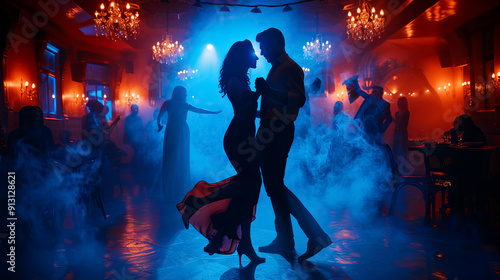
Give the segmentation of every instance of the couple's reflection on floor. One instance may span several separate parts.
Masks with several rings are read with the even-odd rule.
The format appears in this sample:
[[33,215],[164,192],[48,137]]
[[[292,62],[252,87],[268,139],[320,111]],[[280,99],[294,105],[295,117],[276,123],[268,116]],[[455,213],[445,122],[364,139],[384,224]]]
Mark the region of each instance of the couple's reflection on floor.
[[345,273],[341,267],[330,264],[311,262],[306,260],[300,265],[300,269],[295,278],[291,279],[302,279],[302,278],[314,280],[335,279],[350,280],[351,278]]
[[237,268],[232,268],[227,271],[221,276],[220,280],[231,280],[236,279],[247,280],[251,280],[255,279],[255,273],[257,266],[261,264],[262,263],[251,262],[250,263],[245,266],[244,266]]
[[[304,261],[302,265],[295,263],[292,269],[287,270],[283,272],[283,279],[299,279],[322,280],[330,279],[333,277],[341,277],[341,279],[350,279],[343,271],[341,268],[330,265],[319,263],[315,263],[308,261]],[[250,263],[239,268],[232,268],[225,272],[220,278],[220,280],[255,280],[255,274],[257,267],[262,263],[256,263],[250,262]],[[263,269],[266,264],[265,263],[259,268]]]

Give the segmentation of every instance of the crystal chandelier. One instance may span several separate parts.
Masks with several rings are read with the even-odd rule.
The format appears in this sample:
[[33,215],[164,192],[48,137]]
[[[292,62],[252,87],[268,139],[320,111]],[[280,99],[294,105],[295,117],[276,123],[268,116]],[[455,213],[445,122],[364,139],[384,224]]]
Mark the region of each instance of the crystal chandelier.
[[122,39],[136,38],[136,37],[139,32],[139,25],[140,21],[138,12],[134,13],[130,11],[131,6],[128,2],[122,16],[122,7],[119,3],[112,1],[106,11],[104,3],[100,4],[100,11],[95,11],[95,22],[96,36],[103,36],[116,42],[117,40]]
[[384,30],[384,25],[385,21],[383,9],[380,10],[380,17],[376,12],[375,8],[369,5],[363,0],[363,3],[357,9],[357,15],[356,17],[352,15],[351,11],[348,12],[347,28],[347,32],[348,36],[356,40],[368,40],[373,41],[374,36],[379,37]]
[[173,43],[172,36],[167,33],[163,37],[162,42],[157,42],[156,45],[153,45],[153,59],[163,64],[172,64],[178,61],[178,57],[182,58],[183,54],[184,47],[176,41]]
[[184,47],[177,41],[174,42],[171,35],[168,34],[168,11],[166,16],[167,24],[167,30],[166,34],[162,37],[162,42],[157,42],[152,48],[153,51],[152,58],[156,61],[163,64],[172,64],[178,61],[179,58],[182,59]]
[[318,62],[323,62],[323,61],[327,60],[331,53],[331,46],[329,43],[329,41],[323,42],[323,39],[321,35],[317,33],[315,40],[306,43],[306,44],[303,48],[305,58],[309,59],[313,59],[317,61]]
[[319,12],[317,9],[316,20],[316,38],[312,41],[307,43],[303,47],[304,57],[307,59],[312,59],[318,62],[322,62],[327,60],[331,54],[331,46],[329,41],[323,42],[323,39],[319,32]]
[[189,70],[184,70],[180,71],[177,73],[179,80],[184,81],[188,79],[194,79],[198,72],[198,70],[193,70],[187,69]]

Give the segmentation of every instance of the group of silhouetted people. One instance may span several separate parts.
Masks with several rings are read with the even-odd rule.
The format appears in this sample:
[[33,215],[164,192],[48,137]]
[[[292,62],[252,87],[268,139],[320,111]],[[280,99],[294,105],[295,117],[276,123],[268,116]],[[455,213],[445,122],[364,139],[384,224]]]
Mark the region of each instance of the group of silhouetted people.
[[[234,176],[212,183],[200,181],[186,194],[186,187],[190,187],[190,131],[186,121],[188,112],[203,114],[217,114],[222,111],[211,111],[195,107],[186,102],[187,92],[186,87],[178,86],[174,88],[171,99],[164,102],[160,109],[155,111],[153,120],[144,127],[136,103],[131,106],[131,114],[125,118],[123,141],[133,149],[131,168],[135,179],[141,176],[149,178],[148,182],[167,201],[183,202],[176,204],[186,228],[191,225],[210,241],[203,250],[210,254],[231,254],[237,251],[240,258],[245,255],[255,264],[265,262],[264,258],[258,256],[251,242],[251,223],[255,218],[262,182],[272,204],[275,216],[276,237],[270,244],[259,248],[259,252],[279,254],[292,264],[296,258],[295,245],[291,216],[295,217],[308,239],[306,251],[297,258],[300,264],[333,243],[329,236],[297,197],[284,183],[287,160],[296,133],[295,122],[302,117],[309,121],[310,110],[302,68],[285,52],[285,38],[279,29],[271,28],[257,34],[256,39],[260,46],[261,54],[272,66],[266,78],[260,77],[254,81],[255,91],[251,90],[250,69],[256,68],[258,58],[249,39],[235,42],[227,52],[220,71],[219,82],[220,93],[230,101],[234,115],[225,133],[222,145],[228,159],[235,171]],[[390,110],[390,104],[383,99],[383,87],[373,85],[371,95],[360,87],[356,77],[352,77],[345,82],[351,104],[360,96],[364,99],[353,119],[343,113],[343,102],[335,103],[331,128],[335,131],[343,130],[343,134],[336,134],[342,146],[330,147],[331,157],[336,156],[334,149],[340,150],[360,133],[370,145],[382,145],[382,135],[391,123],[395,122],[394,143],[394,152],[397,158],[406,158],[408,147],[408,125],[410,118],[407,98],[401,97],[397,101],[398,111],[393,119]],[[38,106],[25,106],[19,112],[19,128],[10,133],[7,144],[7,153],[15,169],[26,172],[30,167],[22,156],[28,156],[41,166],[49,166],[54,157],[62,161],[72,145],[69,132],[61,133],[61,145],[57,148],[54,144],[52,133],[44,124],[43,112]],[[88,113],[82,117],[81,141],[87,150],[82,160],[103,161],[105,152],[121,150],[110,142],[109,136],[120,117],[109,125],[105,117],[105,106],[97,100],[91,100],[87,103]],[[487,141],[482,133],[466,114],[457,118],[453,132],[463,132],[463,141]],[[322,82],[317,78],[308,90],[313,93],[319,90]],[[150,153],[152,147],[162,147],[161,153]],[[256,117],[260,119],[259,128],[255,124]],[[307,137],[307,133],[300,131],[301,137]],[[52,171],[42,168],[42,173]],[[303,109],[307,114],[298,114]],[[36,183],[32,177],[30,183]]]

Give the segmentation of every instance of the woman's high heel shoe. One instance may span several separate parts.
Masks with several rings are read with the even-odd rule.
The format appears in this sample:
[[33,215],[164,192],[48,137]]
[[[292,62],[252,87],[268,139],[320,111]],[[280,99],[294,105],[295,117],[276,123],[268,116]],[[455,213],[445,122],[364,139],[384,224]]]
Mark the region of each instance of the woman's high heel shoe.
[[220,253],[219,247],[211,243],[208,244],[208,245],[204,247],[204,251],[210,255],[212,255],[216,253]]
[[220,249],[224,235],[219,231],[210,241],[208,245],[204,247],[204,251],[212,255],[216,253],[220,253]]
[[248,246],[242,246],[241,243],[240,243],[237,248],[237,252],[239,257],[239,263],[241,268],[241,261],[242,255],[245,255],[250,259],[251,263],[258,264],[263,263],[267,260],[264,258],[258,257],[253,248],[254,247]]

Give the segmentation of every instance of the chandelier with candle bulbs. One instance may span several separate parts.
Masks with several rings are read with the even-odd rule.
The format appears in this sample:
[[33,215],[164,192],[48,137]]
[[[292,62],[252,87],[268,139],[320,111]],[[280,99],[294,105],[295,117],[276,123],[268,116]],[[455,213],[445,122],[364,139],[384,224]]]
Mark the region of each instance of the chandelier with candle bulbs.
[[182,58],[183,54],[184,47],[177,41],[173,42],[172,36],[167,33],[163,37],[162,42],[157,42],[156,45],[153,45],[153,53],[152,58],[156,61],[163,64],[172,64],[178,61],[179,58]]
[[189,79],[193,79],[197,76],[198,72],[198,70],[191,70],[190,69],[186,70],[178,71],[177,75],[178,75],[179,80],[184,81]]
[[303,51],[305,59],[310,59],[314,60],[319,63],[327,60],[331,54],[332,49],[329,41],[323,42],[323,39],[319,32],[319,10],[317,7],[316,14],[316,37],[311,42],[307,42],[303,47]]
[[166,34],[162,36],[162,41],[155,44],[152,48],[153,53],[152,54],[152,58],[156,61],[162,64],[171,64],[176,63],[181,58],[182,60],[184,47],[177,41],[174,42],[171,35],[169,33],[169,14],[167,10],[166,19]]
[[384,25],[385,21],[383,9],[380,10],[379,14],[377,14],[375,8],[369,5],[363,0],[363,2],[357,9],[357,15],[354,17],[350,10],[348,13],[347,27],[347,31],[348,37],[352,38],[355,40],[368,40],[373,41],[373,37],[379,37],[384,30]]
[[140,21],[138,11],[135,14],[131,11],[131,7],[129,3],[126,4],[125,9],[122,14],[122,8],[121,1],[117,2],[111,1],[107,10],[102,2],[100,6],[100,10],[95,12],[95,22],[96,36],[102,36],[115,41],[122,39],[129,39],[131,38],[136,39],[136,37],[139,32],[139,27]]
[[323,37],[319,34],[317,34],[315,39],[311,42],[307,42],[303,47],[304,57],[308,59],[313,59],[317,61],[318,62],[322,62],[328,59],[328,58],[331,54],[331,44],[329,44],[329,41],[323,42]]

